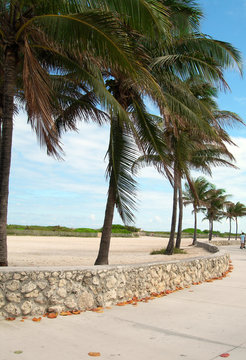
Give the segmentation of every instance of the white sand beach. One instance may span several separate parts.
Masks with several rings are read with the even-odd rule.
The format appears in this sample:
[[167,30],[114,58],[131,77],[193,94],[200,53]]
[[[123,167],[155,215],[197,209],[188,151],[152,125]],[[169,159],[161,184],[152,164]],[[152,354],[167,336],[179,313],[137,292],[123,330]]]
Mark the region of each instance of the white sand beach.
[[[59,237],[35,236],[8,236],[8,252],[9,266],[24,266],[28,267],[37,266],[89,266],[93,265],[96,258],[99,246],[100,238]],[[166,246],[168,242],[167,238],[143,236],[138,238],[126,238],[120,237],[111,239],[110,253],[109,258],[109,264],[126,264],[176,260],[180,259],[207,255],[207,251],[201,248],[189,246],[192,242],[192,239],[182,239],[181,248],[185,250],[188,254],[178,254],[170,256],[164,255],[150,255],[151,250],[158,250]]]

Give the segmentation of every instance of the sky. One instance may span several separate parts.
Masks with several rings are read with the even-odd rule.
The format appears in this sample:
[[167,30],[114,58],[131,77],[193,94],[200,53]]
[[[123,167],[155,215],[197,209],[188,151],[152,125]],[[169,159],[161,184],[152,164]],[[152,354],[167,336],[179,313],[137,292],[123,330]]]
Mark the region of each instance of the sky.
[[[39,146],[35,135],[27,121],[26,113],[20,112],[15,118],[12,157],[8,218],[8,224],[39,225],[58,225],[76,228],[81,227],[100,228],[103,223],[108,186],[105,178],[106,162],[104,158],[107,148],[109,133],[107,126],[100,127],[89,123],[79,125],[79,131],[66,133],[61,140],[65,154],[63,161],[59,161],[47,156],[45,150]],[[137,177],[138,185],[137,210],[135,214],[135,226],[147,230],[169,230],[171,222],[172,200],[172,189],[167,179],[157,173],[155,169],[149,167],[142,170]],[[231,42],[241,53],[245,65],[246,59],[246,0],[198,0],[203,10],[202,31],[216,39]],[[238,147],[232,147],[231,151],[236,158],[238,169],[231,169],[222,167],[214,169],[212,178],[207,179],[219,188],[224,188],[228,194],[232,195],[230,200],[234,202],[240,201],[246,205],[246,126],[227,130]],[[218,100],[220,109],[236,112],[246,121],[246,79],[242,78],[236,68],[226,72],[226,79],[229,84],[231,91],[226,93],[220,92]],[[192,207],[188,206],[184,212],[183,228],[193,227]],[[214,230],[228,231],[229,225],[227,220],[214,224]],[[199,215],[198,229],[208,229],[207,221],[202,221],[203,216]],[[246,219],[242,218],[239,222],[239,231],[246,231]],[[116,211],[113,223],[122,223]],[[193,173],[194,178],[203,174]],[[150,111],[152,106],[149,104]]]

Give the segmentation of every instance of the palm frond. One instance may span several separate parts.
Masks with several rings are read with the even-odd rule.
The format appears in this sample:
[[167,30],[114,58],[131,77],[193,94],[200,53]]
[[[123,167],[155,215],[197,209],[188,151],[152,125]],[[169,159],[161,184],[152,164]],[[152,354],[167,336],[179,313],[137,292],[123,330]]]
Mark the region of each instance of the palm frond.
[[131,169],[132,165],[136,159],[137,151],[133,138],[127,133],[118,120],[117,117],[112,116],[111,119],[110,142],[107,154],[109,161],[107,169],[107,177],[110,177],[110,181],[114,188],[117,209],[124,223],[127,224],[134,221],[134,211],[136,207],[136,183],[131,174]]
[[49,76],[42,68],[32,52],[27,40],[26,39],[24,47],[23,83],[24,91],[26,102],[26,108],[28,115],[28,120],[36,132],[41,145],[46,145],[48,153],[60,158],[59,152],[61,152],[61,148],[59,142],[58,137],[52,116],[52,90],[49,81]]

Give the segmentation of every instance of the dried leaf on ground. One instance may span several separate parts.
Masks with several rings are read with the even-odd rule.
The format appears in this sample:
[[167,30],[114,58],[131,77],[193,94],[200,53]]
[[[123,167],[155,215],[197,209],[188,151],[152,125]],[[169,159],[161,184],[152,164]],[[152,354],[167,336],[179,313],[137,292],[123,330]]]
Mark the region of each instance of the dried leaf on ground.
[[43,319],[41,317],[37,318],[36,317],[32,318],[32,321],[37,322],[39,322]]
[[100,352],[89,352],[88,355],[91,356],[95,357],[100,356],[101,356]]
[[58,314],[56,313],[49,313],[48,315],[47,313],[47,318],[52,318],[50,319],[56,318]]

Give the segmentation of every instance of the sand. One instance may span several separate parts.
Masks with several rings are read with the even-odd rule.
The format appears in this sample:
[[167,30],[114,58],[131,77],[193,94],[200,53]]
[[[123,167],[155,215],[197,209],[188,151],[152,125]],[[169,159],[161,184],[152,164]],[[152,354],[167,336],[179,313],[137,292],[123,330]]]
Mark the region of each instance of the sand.
[[[9,266],[41,267],[46,266],[89,266],[93,265],[97,255],[100,239],[96,238],[63,237],[31,236],[8,236],[8,252]],[[109,264],[113,265],[118,264],[124,264],[141,263],[161,261],[168,261],[194,257],[208,255],[207,251],[201,248],[190,246],[192,239],[182,239],[181,248],[185,250],[188,254],[178,254],[170,256],[164,255],[150,255],[151,250],[158,250],[167,246],[168,239],[157,237],[152,237],[146,236],[137,238],[112,238],[110,247]]]

